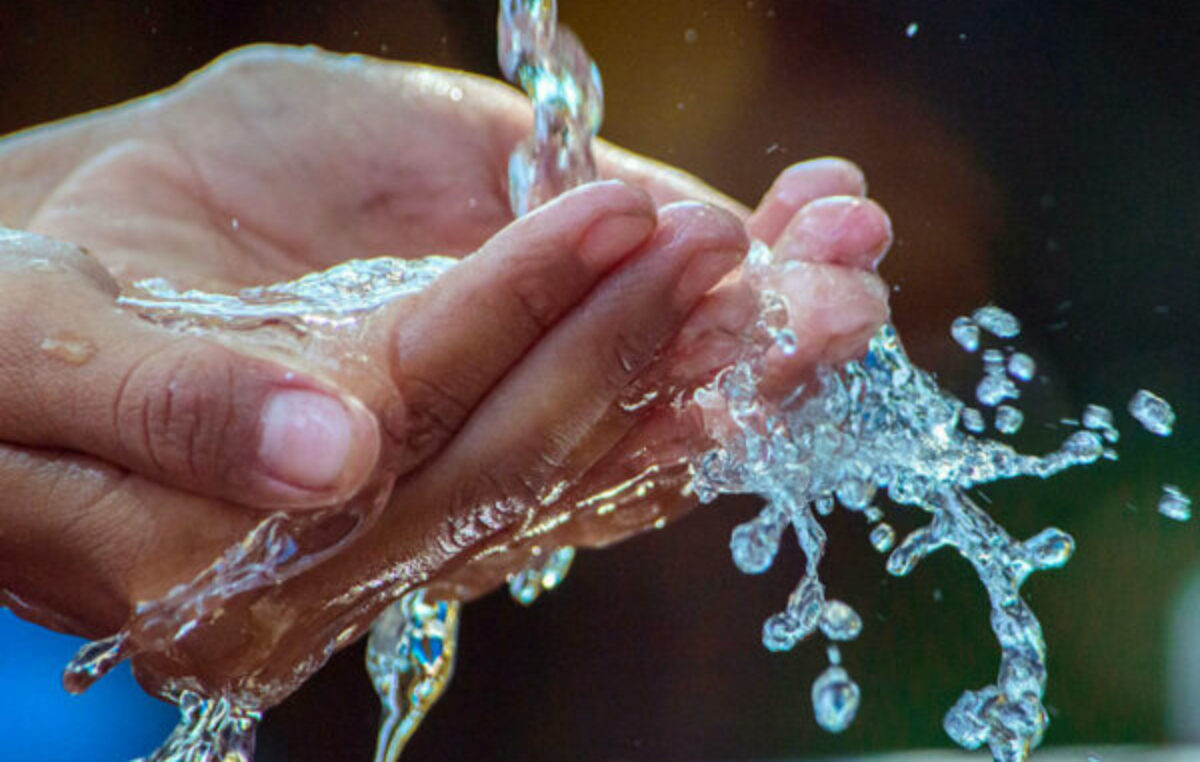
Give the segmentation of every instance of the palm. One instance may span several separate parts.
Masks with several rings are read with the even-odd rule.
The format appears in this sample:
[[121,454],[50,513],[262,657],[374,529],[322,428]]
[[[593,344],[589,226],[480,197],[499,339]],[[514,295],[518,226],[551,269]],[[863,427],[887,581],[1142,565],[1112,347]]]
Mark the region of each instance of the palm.
[[183,285],[222,289],[287,279],[349,259],[383,255],[411,258],[432,254],[461,255],[472,251],[510,219],[501,175],[507,150],[522,128],[520,103],[514,94],[469,77],[400,66],[386,79],[360,77],[350,62],[337,68],[308,66],[302,59],[268,65],[242,59],[224,65],[155,103],[136,106],[120,115],[122,140],[75,170],[41,205],[29,227],[90,247],[122,279],[168,274]]

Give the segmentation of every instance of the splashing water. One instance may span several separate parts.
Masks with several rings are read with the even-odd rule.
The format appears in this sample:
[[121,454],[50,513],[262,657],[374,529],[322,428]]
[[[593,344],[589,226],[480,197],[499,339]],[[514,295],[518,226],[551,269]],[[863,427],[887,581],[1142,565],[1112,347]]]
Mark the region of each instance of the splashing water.
[[[891,551],[885,567],[894,577],[908,575],[923,558],[941,547],[953,548],[974,567],[991,600],[991,625],[1002,651],[997,683],[964,694],[945,717],[944,729],[956,743],[970,750],[987,745],[996,761],[1023,761],[1039,743],[1050,721],[1042,701],[1046,685],[1046,648],[1038,620],[1019,592],[1031,573],[1063,566],[1073,554],[1074,540],[1058,528],[1047,528],[1025,542],[1012,537],[966,494],[971,487],[1020,476],[1049,477],[1069,467],[1093,463],[1105,453],[1102,437],[1111,429],[1111,420],[1094,407],[1084,416],[1096,430],[1073,431],[1056,451],[1040,456],[1020,453],[1007,444],[971,435],[983,431],[982,415],[940,389],[930,375],[910,363],[890,325],[873,338],[865,358],[820,374],[808,398],[789,406],[775,407],[758,392],[756,362],[771,333],[760,325],[759,351],[751,351],[695,396],[701,407],[727,412],[735,424],[717,433],[718,445],[695,458],[696,492],[706,501],[725,493],[757,493],[767,501],[758,517],[734,529],[730,545],[735,564],[745,573],[758,574],[770,567],[789,525],[806,557],[806,571],[783,610],[764,621],[762,639],[768,650],[788,650],[820,629],[829,640],[852,640],[862,626],[842,630],[826,623],[850,620],[845,602],[828,600],[817,572],[827,541],[818,517],[830,514],[835,499],[848,511],[882,513],[872,500],[885,494],[895,506],[918,507],[933,517],[929,524],[910,533],[894,547],[889,524],[877,524],[870,541],[881,552]],[[815,718],[822,727],[838,733],[853,719],[861,693],[840,664],[834,664],[814,681],[812,696]],[[1005,372],[1025,382],[1033,375],[1019,355],[988,348],[983,354],[984,376],[976,395],[985,406],[1020,396]],[[955,322],[951,334],[968,352],[979,349],[976,325],[999,338],[1013,338],[1020,329],[1015,317],[991,305]],[[1015,431],[1021,421],[1017,408],[1000,406],[995,425],[1003,434]]]
[[367,669],[384,708],[374,762],[394,762],[429,710],[445,690],[453,671],[460,607],[459,602],[446,600],[427,600],[426,590],[418,589],[409,593],[388,608],[372,627],[366,654]]
[[[599,71],[571,31],[557,24],[556,3],[552,0],[501,0],[498,22],[498,49],[500,66],[506,78],[518,84],[530,99],[534,110],[534,133],[514,149],[508,167],[508,191],[510,208],[517,217],[526,214],[561,193],[598,177],[590,146],[602,120],[603,94]],[[440,695],[452,673],[455,631],[454,627],[441,635],[446,655],[439,659],[440,673],[423,679],[437,682],[425,701],[398,702],[380,689],[383,713],[376,752],[376,762],[394,762],[426,713]],[[520,604],[530,606],[543,592],[555,588],[567,574],[576,552],[570,547],[551,549],[533,546],[525,568],[509,578],[509,594]],[[371,641],[406,643],[420,636],[426,622],[414,614],[410,600],[418,591],[396,602],[372,628]],[[421,675],[408,659],[376,659],[369,650],[366,668],[377,688],[405,679],[405,669]],[[457,619],[457,602],[441,604],[452,606]]]
[[[775,405],[758,391],[761,357],[771,344],[785,350],[795,338],[787,328],[787,300],[764,289],[760,295],[760,319],[738,362],[694,394],[692,403],[733,423],[712,429],[714,447],[693,457],[693,489],[705,503],[728,493],[755,493],[767,501],[757,518],[734,529],[730,544],[734,563],[746,574],[769,569],[789,528],[806,556],[805,572],[782,611],[764,621],[761,640],[770,651],[787,651],[819,630],[830,643],[850,643],[862,633],[863,619],[849,604],[828,597],[818,574],[827,539],[820,521],[840,506],[867,517],[870,544],[887,558],[888,573],[904,577],[926,556],[943,547],[953,548],[974,567],[989,596],[992,628],[1002,651],[996,683],[963,694],[944,719],[945,732],[965,749],[987,745],[996,761],[1025,760],[1047,729],[1045,645],[1037,618],[1019,593],[1031,573],[1067,563],[1075,543],[1065,532],[1051,527],[1024,541],[1013,538],[966,494],[970,487],[1019,476],[1045,477],[1116,454],[1104,446],[1120,438],[1107,408],[1089,406],[1059,449],[1038,457],[980,436],[987,426],[982,413],[942,391],[930,375],[910,363],[892,326],[881,328],[863,359],[820,371],[815,381],[786,405]],[[502,0],[499,21],[501,66],[507,77],[521,85],[534,104],[534,134],[514,151],[509,166],[509,194],[514,213],[522,214],[596,174],[590,146],[602,116],[602,90],[597,70],[573,34],[557,25],[554,0]],[[382,482],[348,508],[302,516],[272,515],[195,578],[156,601],[143,603],[121,633],[83,648],[64,674],[68,688],[81,691],[129,655],[166,648],[238,594],[283,582],[340,550],[383,509],[391,484]],[[418,261],[387,259],[349,262],[294,282],[244,291],[234,296],[175,290],[166,281],[144,281],[122,296],[121,303],[152,321],[186,331],[210,328],[269,330],[282,345],[319,344],[334,335],[343,345],[361,328],[360,313],[424,288],[455,263],[451,258]],[[366,665],[384,709],[375,762],[392,762],[445,688],[452,674],[460,604],[419,586],[396,600],[372,626]],[[239,695],[204,697],[184,681],[164,689],[181,706],[181,724],[147,762],[250,761],[260,709],[324,663],[317,657],[286,686],[250,686]],[[1036,372],[1034,360],[1022,353],[986,347],[976,396],[1001,434],[1016,433],[1024,419],[1013,403]],[[814,715],[821,728],[838,733],[854,722],[862,692],[841,663],[840,650],[829,647],[830,664],[811,686]],[[562,581],[575,554],[572,548],[533,547],[525,569],[509,578],[510,595],[525,605]],[[987,336],[1011,340],[1021,331],[1018,318],[992,304],[955,320],[950,333],[965,351],[978,352]],[[1140,390],[1128,409],[1148,431],[1165,436],[1173,431],[1174,413],[1162,398]],[[877,501],[885,495],[897,510],[918,507],[931,516],[930,523],[899,540]],[[1158,509],[1177,521],[1190,518],[1190,498],[1168,485]],[[746,269],[750,280],[759,283],[773,265],[767,247],[755,243]]]

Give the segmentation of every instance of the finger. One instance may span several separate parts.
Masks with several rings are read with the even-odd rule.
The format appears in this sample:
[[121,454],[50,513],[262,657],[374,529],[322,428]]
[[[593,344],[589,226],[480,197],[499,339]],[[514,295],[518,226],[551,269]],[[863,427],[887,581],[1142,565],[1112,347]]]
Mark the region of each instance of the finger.
[[778,237],[795,213],[812,201],[825,196],[843,195],[850,196],[863,196],[866,191],[865,175],[855,164],[839,158],[820,158],[796,164],[780,174],[748,220],[747,225],[751,236],[773,247]]
[[893,236],[889,217],[875,201],[854,196],[828,196],[808,203],[795,213],[779,237],[773,248],[775,261],[792,260],[842,265],[868,271],[874,271],[892,243]]
[[57,630],[93,638],[111,634],[124,624],[136,603],[163,595],[174,585],[186,581],[252,528],[257,517],[235,505],[174,490],[85,455],[0,445],[0,568],[0,596],[8,592],[6,603],[22,617]]
[[655,211],[651,200],[643,193],[623,183],[612,181],[575,189],[511,224],[464,262],[437,280],[429,289],[399,304],[389,316],[392,354],[389,365],[401,401],[384,415],[385,429],[395,443],[397,467],[404,472],[431,455],[451,438],[475,406],[534,345],[586,296],[603,276],[643,243],[655,229]]
[[334,503],[357,490],[374,467],[380,442],[374,417],[355,399],[288,368],[199,337],[164,330],[114,306],[113,285],[101,268],[78,250],[42,237],[13,231],[0,247],[0,440],[37,447],[65,448],[85,452],[169,484],[257,507],[300,508]]
[[819,366],[839,364],[860,355],[870,339],[888,318],[888,287],[873,273],[822,263],[796,262],[773,277],[773,289],[786,296],[788,304],[788,324],[797,339],[788,352],[775,345],[768,351],[760,391],[776,399],[784,399]]
[[[489,396],[442,462],[460,480],[481,482],[478,492],[492,491],[510,507],[539,508],[553,492],[570,483],[623,436],[635,418],[609,415],[617,399],[660,353],[701,298],[743,258],[748,243],[741,224],[731,213],[691,202],[661,209],[659,230],[643,250],[609,278],[576,311],[534,349],[526,360]],[[469,512],[477,507],[468,489],[461,508]],[[518,428],[511,425],[513,419],[524,422]]]

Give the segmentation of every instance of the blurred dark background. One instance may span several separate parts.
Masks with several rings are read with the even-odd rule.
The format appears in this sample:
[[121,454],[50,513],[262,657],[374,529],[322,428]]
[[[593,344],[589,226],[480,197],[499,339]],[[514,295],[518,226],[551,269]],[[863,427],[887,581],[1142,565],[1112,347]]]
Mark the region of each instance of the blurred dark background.
[[[1017,313],[1027,328],[1017,343],[1036,358],[1046,382],[1032,384],[1019,445],[1045,450],[1065,434],[1055,423],[1093,401],[1113,407],[1125,432],[1120,460],[1043,483],[1010,483],[983,490],[1000,520],[1021,536],[1053,523],[1075,534],[1080,550],[1066,569],[1038,576],[1026,587],[1050,643],[1050,744],[1157,743],[1200,735],[1200,678],[1195,671],[1200,597],[1184,590],[1200,572],[1197,526],[1168,522],[1153,510],[1163,482],[1199,497],[1200,326],[1200,6],[1190,2],[1056,2],[1052,0],[656,0],[561,1],[561,14],[590,48],[606,81],[608,139],[682,167],[751,204],[786,165],[807,157],[837,153],[858,160],[895,223],[897,242],[883,270],[892,284],[895,321],[917,360],[960,395],[970,395],[978,360],[959,352],[945,333],[951,319],[991,300]],[[786,655],[769,655],[759,644],[760,622],[781,606],[800,572],[800,552],[790,547],[764,579],[741,576],[727,557],[728,531],[755,512],[751,501],[729,500],[606,552],[582,554],[565,586],[526,611],[500,593],[466,608],[455,682],[404,755],[406,760],[712,760],[835,754],[947,745],[940,718],[962,690],[994,680],[997,652],[987,623],[985,595],[958,557],[936,555],[905,580],[888,579],[857,518],[838,514],[830,521],[831,553],[823,568],[830,588],[865,614],[866,631],[844,656],[865,694],[857,722],[841,737],[821,733],[810,718],[809,683],[824,665],[823,647],[811,642]],[[308,45],[495,73],[494,3],[474,0],[346,0],[342,2],[5,0],[0,10],[0,134],[58,119],[165,87],[230,48],[258,40]],[[137,696],[126,678],[108,693],[69,701],[57,695],[57,670],[76,644],[4,617],[0,619],[0,760],[119,760],[147,751],[173,721],[173,710]],[[269,714],[260,734],[260,762],[370,759],[377,709],[357,645],[341,654],[294,697]],[[1170,399],[1180,417],[1176,436],[1164,442],[1139,431],[1122,410],[1139,386]],[[898,529],[919,522],[898,515]]]

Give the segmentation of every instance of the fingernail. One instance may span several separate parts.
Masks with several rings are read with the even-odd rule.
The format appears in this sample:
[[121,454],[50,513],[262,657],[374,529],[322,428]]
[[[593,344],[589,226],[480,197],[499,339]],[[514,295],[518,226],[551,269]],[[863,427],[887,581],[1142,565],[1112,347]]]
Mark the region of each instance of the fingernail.
[[618,214],[601,220],[593,224],[586,232],[579,246],[578,253],[581,259],[590,266],[600,270],[605,269],[621,259],[650,236],[655,226],[655,221],[652,217],[642,214]]
[[264,405],[258,456],[262,466],[270,475],[295,487],[312,490],[326,489],[335,484],[343,471],[351,451],[353,436],[353,426],[349,412],[341,402],[327,395],[298,389],[287,389],[274,392]]
[[875,205],[871,202],[857,197],[835,196],[820,199],[807,204],[787,227],[776,246],[776,253],[783,259],[837,263],[865,270],[875,270],[891,242],[890,222],[885,214],[874,215]]
[[689,309],[704,294],[719,283],[723,277],[737,265],[745,252],[741,249],[720,248],[701,252],[694,254],[677,282],[675,292],[676,306],[682,309]]

